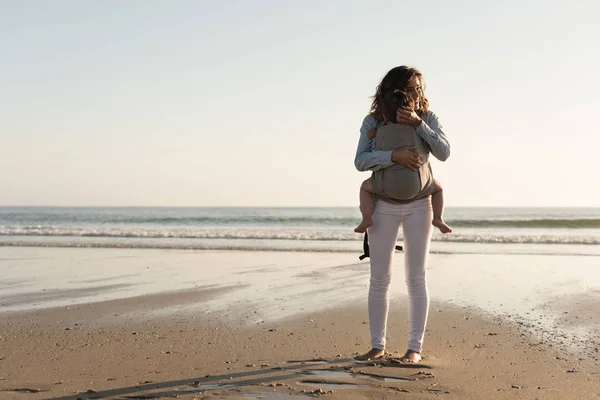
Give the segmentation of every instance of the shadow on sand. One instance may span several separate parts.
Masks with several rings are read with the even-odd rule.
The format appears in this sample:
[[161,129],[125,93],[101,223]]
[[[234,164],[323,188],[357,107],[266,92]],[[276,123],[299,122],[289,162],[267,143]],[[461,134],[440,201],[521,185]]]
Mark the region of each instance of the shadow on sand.
[[[284,385],[279,382],[293,380],[296,385],[312,387],[316,390],[294,390],[277,397],[310,398],[297,395],[308,394],[327,393],[322,389],[340,389],[355,388],[361,386],[379,386],[383,383],[393,384],[408,383],[418,380],[413,376],[423,374],[419,372],[410,377],[398,376],[392,372],[411,370],[432,369],[426,364],[407,364],[401,363],[394,359],[381,359],[373,361],[361,362],[351,358],[328,360],[322,359],[300,360],[287,361],[283,366],[271,367],[264,367],[259,370],[217,375],[162,382],[156,382],[101,391],[89,391],[61,397],[51,397],[47,399],[60,400],[117,399],[153,399],[175,397],[197,394],[212,391],[225,391],[238,388],[236,396],[240,396],[239,389],[244,388],[256,387],[264,391],[265,387],[273,388]],[[361,371],[368,367],[385,368],[391,375]]]

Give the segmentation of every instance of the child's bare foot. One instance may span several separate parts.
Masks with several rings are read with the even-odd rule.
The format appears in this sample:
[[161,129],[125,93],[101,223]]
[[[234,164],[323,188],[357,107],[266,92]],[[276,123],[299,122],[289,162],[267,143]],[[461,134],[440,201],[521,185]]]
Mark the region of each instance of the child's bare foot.
[[441,218],[434,218],[432,221],[432,225],[438,228],[443,234],[450,233],[452,232],[452,228],[447,225]]
[[407,351],[404,356],[400,357],[400,361],[404,363],[415,363],[420,362],[422,358],[418,352],[411,350],[407,350]]
[[362,233],[366,232],[367,228],[373,225],[373,223],[372,219],[363,219],[359,225],[359,226],[354,229],[354,231],[358,233]]
[[356,356],[355,359],[361,361],[366,361],[381,358],[385,355],[384,351],[380,349],[372,348],[370,351],[362,355]]

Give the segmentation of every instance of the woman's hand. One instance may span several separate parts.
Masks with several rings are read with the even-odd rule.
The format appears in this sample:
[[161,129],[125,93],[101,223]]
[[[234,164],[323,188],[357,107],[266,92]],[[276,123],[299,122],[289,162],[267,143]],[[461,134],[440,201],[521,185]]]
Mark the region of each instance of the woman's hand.
[[377,130],[374,128],[368,131],[368,136],[369,140],[372,140],[376,138],[376,136]]
[[393,150],[391,158],[393,162],[397,163],[413,171],[415,171],[423,165],[420,154],[416,150],[416,146],[404,146]]
[[399,124],[404,124],[412,126],[416,128],[421,124],[422,120],[415,111],[408,107],[398,108],[396,117]]

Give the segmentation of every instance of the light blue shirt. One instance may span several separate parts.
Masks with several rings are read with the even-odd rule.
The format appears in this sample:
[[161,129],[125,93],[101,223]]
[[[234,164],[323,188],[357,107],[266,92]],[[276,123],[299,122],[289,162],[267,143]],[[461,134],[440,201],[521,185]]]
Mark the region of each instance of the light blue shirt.
[[[360,171],[376,171],[383,168],[387,168],[395,163],[391,159],[392,151],[375,151],[375,139],[371,140],[368,137],[368,131],[378,127],[378,123],[371,115],[367,115],[364,119],[360,131],[360,136],[355,158],[354,163],[356,168]],[[444,133],[438,118],[432,111],[428,111],[424,116],[421,123],[416,129],[417,134],[428,144],[431,154],[441,161],[445,161],[450,156],[450,145]]]

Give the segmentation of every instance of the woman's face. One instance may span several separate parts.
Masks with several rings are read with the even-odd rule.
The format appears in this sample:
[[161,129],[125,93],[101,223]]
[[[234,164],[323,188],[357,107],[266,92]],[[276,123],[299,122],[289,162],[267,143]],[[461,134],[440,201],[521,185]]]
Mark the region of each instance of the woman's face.
[[420,101],[423,94],[422,83],[420,77],[416,77],[410,80],[406,89],[407,93],[413,100],[415,104],[415,110],[419,110],[421,107]]

